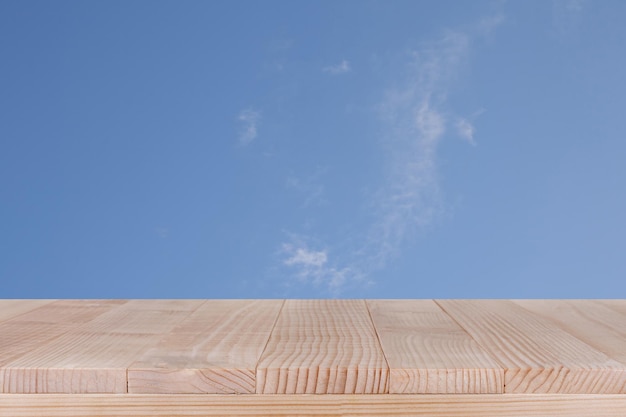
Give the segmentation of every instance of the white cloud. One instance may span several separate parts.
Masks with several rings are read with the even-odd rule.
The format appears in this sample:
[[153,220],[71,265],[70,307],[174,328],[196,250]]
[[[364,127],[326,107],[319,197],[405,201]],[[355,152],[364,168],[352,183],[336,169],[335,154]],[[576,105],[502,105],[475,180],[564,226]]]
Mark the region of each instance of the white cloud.
[[325,67],[322,69],[324,73],[325,72],[335,75],[343,74],[351,71],[351,67],[349,61],[346,60],[342,60],[339,64]]
[[380,107],[387,133],[384,139],[388,168],[383,183],[375,196],[376,218],[370,229],[366,247],[362,251],[373,269],[383,268],[399,252],[406,241],[414,236],[420,229],[429,225],[443,213],[442,192],[440,186],[437,160],[439,145],[446,132],[449,121],[446,116],[445,106],[449,88],[456,76],[456,71],[464,65],[469,53],[470,38],[466,33],[448,32],[439,40],[425,44],[419,49],[411,53],[411,61],[407,64],[411,70],[410,75],[395,89],[388,91]]
[[305,247],[295,247],[290,244],[283,244],[283,250],[289,254],[288,258],[284,260],[283,264],[290,266],[297,265],[305,267],[322,267],[327,261],[327,255],[326,251],[312,251]]
[[317,250],[309,249],[308,245],[299,237],[292,237],[291,241],[282,244],[281,253],[283,256],[282,264],[289,268],[291,274],[299,281],[304,284],[310,284],[316,287],[323,287],[333,296],[338,295],[345,286],[360,280],[361,275],[358,271],[351,267],[339,267],[330,263],[328,254],[328,250]]
[[421,104],[416,116],[416,125],[418,129],[420,137],[420,141],[425,142],[426,145],[431,144],[436,145],[436,143],[442,136],[445,130],[445,120],[442,114],[431,108],[428,98],[426,98]]
[[[406,245],[445,213],[445,208],[438,164],[438,156],[441,142],[451,129],[471,144],[475,144],[475,131],[473,120],[482,110],[466,118],[456,117],[448,108],[447,98],[452,92],[453,84],[468,62],[473,38],[489,35],[505,19],[499,15],[478,22],[464,31],[447,31],[439,39],[424,43],[414,51],[410,51],[406,64],[407,75],[384,93],[379,106],[382,136],[381,142],[385,166],[379,184],[375,185],[366,206],[371,209],[367,223],[360,225],[362,233],[325,245],[323,249],[310,249],[309,239],[293,239],[282,246],[282,263],[299,281],[325,287],[335,294],[355,287],[360,289],[371,283],[370,275],[383,268],[404,249]],[[294,177],[289,185],[296,188],[302,183]],[[336,66],[323,69],[329,72]],[[350,69],[346,60],[345,69]]]
[[238,119],[241,124],[239,134],[239,143],[243,146],[247,145],[253,141],[257,136],[257,126],[261,118],[261,112],[251,109],[245,109],[238,114]]
[[459,118],[456,124],[457,132],[462,139],[475,146],[476,142],[474,138],[475,128],[472,123],[468,120],[464,118]]
[[457,120],[455,125],[458,136],[465,141],[474,146],[478,145],[475,139],[476,128],[474,124],[474,120],[484,113],[486,109],[480,108],[467,117],[459,117]]

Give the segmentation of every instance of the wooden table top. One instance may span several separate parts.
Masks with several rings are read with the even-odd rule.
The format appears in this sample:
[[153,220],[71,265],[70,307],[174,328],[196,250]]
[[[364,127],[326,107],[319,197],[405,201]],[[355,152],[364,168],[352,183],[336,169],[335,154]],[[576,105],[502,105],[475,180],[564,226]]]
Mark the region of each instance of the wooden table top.
[[37,393],[168,394],[626,394],[626,300],[0,300],[0,393],[27,394]]

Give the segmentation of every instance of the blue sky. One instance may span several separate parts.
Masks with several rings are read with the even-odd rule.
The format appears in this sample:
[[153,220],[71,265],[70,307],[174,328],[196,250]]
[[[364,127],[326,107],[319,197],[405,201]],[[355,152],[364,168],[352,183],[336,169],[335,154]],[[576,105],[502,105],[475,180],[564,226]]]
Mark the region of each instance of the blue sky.
[[1,1],[0,7],[0,297],[191,298],[495,298],[626,298],[626,48],[626,2],[617,1],[362,1],[82,2]]

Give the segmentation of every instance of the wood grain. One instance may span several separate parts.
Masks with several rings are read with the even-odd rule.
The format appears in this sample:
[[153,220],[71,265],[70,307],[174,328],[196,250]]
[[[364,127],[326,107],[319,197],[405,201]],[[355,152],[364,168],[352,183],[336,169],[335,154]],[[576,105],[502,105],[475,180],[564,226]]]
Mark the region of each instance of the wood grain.
[[335,393],[387,393],[388,369],[364,300],[287,300],[280,315],[257,368],[257,379],[256,392],[265,394],[302,393],[318,394]]
[[626,384],[626,367],[578,339],[552,322],[528,311],[513,302],[504,300],[437,300],[438,304],[505,368],[505,393],[624,393]]
[[457,324],[432,300],[368,300],[367,303],[386,358],[390,368],[389,393],[502,393],[504,389],[504,369],[493,359]]
[[[83,324],[75,326],[67,332],[3,366],[0,370],[0,380],[4,392],[19,393],[118,393],[127,392],[127,368],[141,354],[190,314],[190,310],[199,306],[203,301],[192,301],[183,309],[174,309],[169,301],[156,300],[150,303],[150,308],[146,308],[143,300],[132,300],[119,305]],[[75,308],[75,303],[67,301],[66,309]]]
[[0,392],[4,392],[4,384],[2,376],[2,369],[6,364],[27,353],[64,334],[77,326],[86,323],[118,305],[121,302],[113,301],[93,301],[87,300],[75,301],[61,300],[49,303],[45,303],[39,307],[25,311],[0,323]]
[[626,314],[626,299],[606,299],[604,300],[598,300],[598,301],[614,310],[615,311],[620,312],[618,313]]
[[3,394],[0,398],[0,417],[111,417],[116,416],[141,417],[164,416],[193,417],[204,416],[240,416],[259,417],[282,416],[364,416],[480,417],[618,417],[626,415],[626,395],[596,395],[514,394],[500,395],[486,394],[464,395],[445,394],[399,395],[386,394],[376,395],[236,395],[174,395],[116,394],[48,395]]
[[547,319],[551,320],[571,334],[612,358],[626,365],[626,314],[619,313],[598,301],[588,300],[517,300],[515,303]]
[[0,322],[14,317],[27,312],[44,305],[49,304],[55,300],[43,300],[35,299],[37,300],[7,299],[0,299]]
[[128,389],[130,393],[254,393],[256,381],[256,366],[269,337],[283,302],[282,300],[209,300],[128,368]]
[[626,416],[626,300],[153,300],[0,300],[0,416],[226,415],[425,416]]

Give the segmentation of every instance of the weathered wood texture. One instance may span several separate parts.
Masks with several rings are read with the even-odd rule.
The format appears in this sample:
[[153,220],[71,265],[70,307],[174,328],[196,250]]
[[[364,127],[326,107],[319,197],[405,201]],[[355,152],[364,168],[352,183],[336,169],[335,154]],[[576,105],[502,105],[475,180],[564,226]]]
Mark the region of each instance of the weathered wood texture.
[[[543,405],[562,404],[558,398],[606,400],[617,405],[626,397],[626,302],[619,300],[191,300],[0,300],[0,400],[19,402],[21,398],[46,398],[51,408],[56,400],[43,394],[83,394],[95,402],[118,398],[135,398],[140,410],[147,398],[192,398],[188,394],[211,394],[219,403],[220,394],[344,394],[374,394],[390,398],[392,393],[419,394],[468,394],[491,401],[503,394],[558,394]],[[292,404],[285,395],[278,395],[279,403]],[[381,416],[394,411],[381,406]],[[60,397],[78,401],[79,396]],[[360,404],[367,409],[367,399]]]

